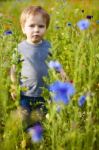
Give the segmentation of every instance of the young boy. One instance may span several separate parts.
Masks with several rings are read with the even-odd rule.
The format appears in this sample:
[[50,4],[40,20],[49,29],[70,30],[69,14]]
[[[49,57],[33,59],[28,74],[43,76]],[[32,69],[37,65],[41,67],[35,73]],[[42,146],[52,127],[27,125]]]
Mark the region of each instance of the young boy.
[[[22,67],[21,69],[20,84],[22,91],[21,89],[20,104],[23,109],[24,109],[30,114],[33,109],[38,109],[38,110],[42,109],[46,114],[46,109],[44,104],[45,102],[43,97],[41,96],[42,92],[42,87],[46,87],[46,86],[43,80],[43,77],[48,75],[48,67],[46,63],[46,61],[49,55],[51,54],[49,50],[51,46],[49,42],[48,41],[43,39],[44,36],[46,32],[50,22],[50,17],[49,15],[42,7],[38,6],[30,6],[23,11],[20,18],[21,27],[23,32],[26,36],[26,40],[25,40],[18,44],[18,52],[21,56],[20,60]],[[11,69],[11,79],[14,84],[15,84],[16,80],[15,76],[16,68],[14,64]],[[13,99],[17,98],[15,93],[11,93]],[[61,72],[62,76],[64,76],[64,73],[62,69]]]
[[[21,92],[21,98],[20,103],[22,107],[28,110],[29,113],[32,110],[33,104],[39,103],[37,105],[38,108],[42,108],[44,107],[43,102],[44,104],[44,100],[42,96],[41,98],[42,89],[45,85],[45,84],[42,77],[47,76],[48,72],[48,68],[46,64],[46,62],[47,58],[50,53],[49,48],[51,47],[49,42],[43,39],[44,36],[49,25],[50,20],[50,16],[49,15],[42,7],[38,6],[30,6],[23,11],[20,18],[21,27],[23,32],[26,36],[26,40],[22,41],[18,46],[18,51],[21,56],[20,62],[22,63],[21,74],[20,81],[21,89],[23,89]],[[14,84],[15,81],[15,67],[13,64],[11,71],[11,79]],[[16,95],[13,92],[12,94],[12,97],[14,100]]]
[[[51,47],[50,43],[46,40],[43,39],[49,25],[50,21],[50,17],[49,15],[42,7],[38,6],[30,6],[25,9],[22,13],[20,19],[21,27],[23,32],[26,36],[26,40],[25,40],[18,44],[18,52],[21,57],[20,58],[19,63],[21,63],[21,67],[20,84],[21,88],[20,95],[20,102],[21,108],[22,120],[25,124],[24,128],[29,132],[33,131],[32,141],[38,141],[41,139],[42,135],[42,126],[38,119],[32,123],[30,118],[32,110],[35,110],[39,112],[39,114],[45,114],[47,110],[45,106],[45,101],[43,97],[42,96],[42,87],[46,87],[46,85],[43,80],[43,77],[48,75],[48,67],[46,63],[47,57],[51,54],[49,50]],[[16,67],[14,64],[11,69],[11,78],[12,84],[16,85]],[[62,78],[66,77],[62,68],[60,72]],[[12,99],[16,99],[16,93],[11,92]],[[34,132],[35,128],[40,129],[39,133],[33,134],[37,131]],[[42,115],[41,116],[42,119]]]

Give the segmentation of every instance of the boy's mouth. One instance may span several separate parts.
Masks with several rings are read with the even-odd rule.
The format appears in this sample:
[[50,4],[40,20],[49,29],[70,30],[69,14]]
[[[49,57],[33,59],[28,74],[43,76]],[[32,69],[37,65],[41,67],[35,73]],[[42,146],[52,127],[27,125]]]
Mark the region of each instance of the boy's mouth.
[[41,37],[38,35],[33,35],[32,37],[37,38]]
[[32,36],[39,36],[39,34],[35,34]]

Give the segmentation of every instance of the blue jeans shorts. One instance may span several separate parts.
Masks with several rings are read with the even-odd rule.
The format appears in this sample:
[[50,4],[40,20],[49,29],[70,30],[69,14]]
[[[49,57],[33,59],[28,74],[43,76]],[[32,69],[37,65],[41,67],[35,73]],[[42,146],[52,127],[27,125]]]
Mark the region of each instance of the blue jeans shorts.
[[47,109],[45,105],[45,101],[43,97],[30,97],[21,95],[20,102],[21,107],[27,110],[29,113],[33,110],[38,109],[36,110],[41,110],[41,108],[43,112],[46,113],[47,113]]

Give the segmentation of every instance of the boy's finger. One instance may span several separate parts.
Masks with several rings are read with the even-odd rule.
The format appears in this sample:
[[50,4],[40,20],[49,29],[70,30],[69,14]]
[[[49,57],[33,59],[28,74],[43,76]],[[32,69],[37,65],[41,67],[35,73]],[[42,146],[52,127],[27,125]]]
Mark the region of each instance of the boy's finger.
[[11,96],[14,101],[16,98],[16,94],[15,93],[11,93]]

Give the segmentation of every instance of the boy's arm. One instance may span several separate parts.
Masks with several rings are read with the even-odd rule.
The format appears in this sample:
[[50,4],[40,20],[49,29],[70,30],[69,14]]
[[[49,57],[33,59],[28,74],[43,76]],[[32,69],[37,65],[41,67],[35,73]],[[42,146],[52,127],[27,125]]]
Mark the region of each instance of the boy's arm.
[[13,64],[11,68],[10,77],[11,78],[11,82],[14,83],[16,82],[16,66]]
[[14,101],[16,98],[16,84],[17,80],[16,75],[16,65],[13,64],[10,71],[10,76],[12,84],[11,85],[11,96]]
[[66,82],[64,81],[69,81],[69,78],[67,74],[66,73],[62,67],[60,70],[60,74],[62,79],[62,81]]

